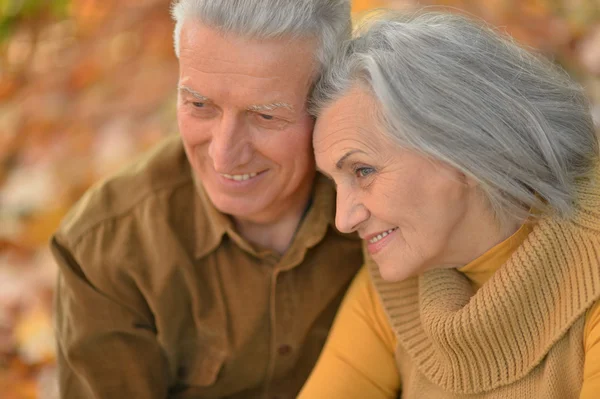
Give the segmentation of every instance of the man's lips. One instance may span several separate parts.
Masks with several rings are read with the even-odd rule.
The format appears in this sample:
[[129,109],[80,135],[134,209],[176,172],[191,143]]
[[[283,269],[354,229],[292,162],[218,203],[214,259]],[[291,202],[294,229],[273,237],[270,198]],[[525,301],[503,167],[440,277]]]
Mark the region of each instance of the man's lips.
[[220,173],[220,175],[230,180],[239,181],[244,181],[253,178],[259,174],[256,172],[251,172],[253,173],[239,174],[232,174]]
[[264,169],[264,170],[252,172],[240,173],[224,173],[215,171],[216,175],[220,178],[221,182],[225,183],[229,182],[233,184],[237,184],[238,185],[244,183],[250,183],[257,179],[266,173],[269,169]]

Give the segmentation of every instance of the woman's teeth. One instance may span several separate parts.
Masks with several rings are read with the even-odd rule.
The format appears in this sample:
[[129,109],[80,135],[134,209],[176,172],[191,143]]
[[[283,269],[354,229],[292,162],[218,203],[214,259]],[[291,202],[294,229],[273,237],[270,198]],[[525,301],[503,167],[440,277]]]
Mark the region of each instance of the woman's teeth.
[[374,237],[369,240],[369,243],[375,243],[382,239],[398,228],[396,227],[397,228],[393,228],[381,233]]

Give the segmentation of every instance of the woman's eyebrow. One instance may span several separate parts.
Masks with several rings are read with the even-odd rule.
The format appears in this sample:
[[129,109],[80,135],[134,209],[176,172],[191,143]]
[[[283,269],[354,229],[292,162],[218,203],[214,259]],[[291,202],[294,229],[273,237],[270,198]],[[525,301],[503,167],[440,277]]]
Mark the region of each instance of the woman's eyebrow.
[[354,149],[347,152],[337,161],[336,166],[337,169],[340,170],[343,168],[343,165],[347,158],[355,153],[364,153],[364,151],[358,149]]

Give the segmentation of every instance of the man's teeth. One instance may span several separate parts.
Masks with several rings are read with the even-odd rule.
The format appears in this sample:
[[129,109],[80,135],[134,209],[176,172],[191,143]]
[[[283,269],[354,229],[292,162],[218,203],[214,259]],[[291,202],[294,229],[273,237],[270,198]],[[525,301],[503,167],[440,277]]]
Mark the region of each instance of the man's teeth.
[[396,230],[398,228],[393,228],[381,233],[374,237],[369,240],[369,243],[375,243],[377,242],[388,235],[392,232]]
[[248,180],[251,178],[255,177],[258,173],[249,173],[251,174],[235,175],[223,174],[221,175],[228,179],[238,181],[243,181]]

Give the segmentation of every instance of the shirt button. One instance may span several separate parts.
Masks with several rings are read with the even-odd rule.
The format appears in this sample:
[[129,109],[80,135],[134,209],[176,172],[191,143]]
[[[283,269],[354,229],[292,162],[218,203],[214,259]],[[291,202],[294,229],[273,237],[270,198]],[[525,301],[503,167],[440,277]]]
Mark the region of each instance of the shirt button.
[[292,348],[291,346],[287,344],[282,344],[284,345],[279,346],[277,351],[279,355],[284,356],[289,354],[292,352]]

